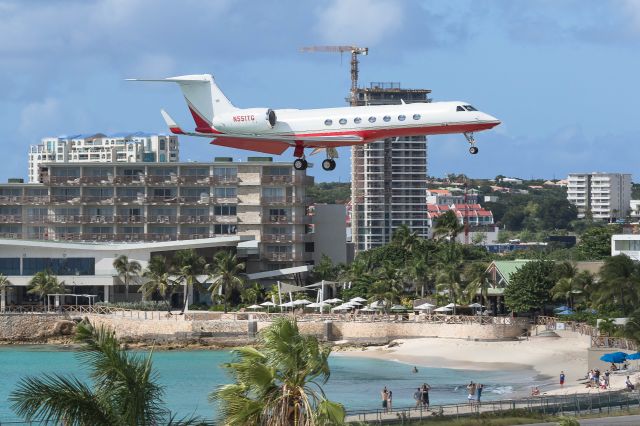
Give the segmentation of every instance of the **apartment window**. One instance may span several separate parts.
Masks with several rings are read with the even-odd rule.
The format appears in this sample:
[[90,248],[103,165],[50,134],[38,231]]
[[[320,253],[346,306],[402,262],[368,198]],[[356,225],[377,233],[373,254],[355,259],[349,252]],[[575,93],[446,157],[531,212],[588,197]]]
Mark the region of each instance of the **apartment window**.
[[159,142],[159,150],[165,150],[166,148],[166,144],[165,140],[162,140],[162,138]]
[[234,205],[223,205],[221,206],[215,206],[214,209],[214,214],[217,216],[235,216],[237,213],[237,207]]
[[23,258],[23,271],[22,275],[27,276],[35,275],[38,272],[49,270],[52,274],[59,275],[95,275],[95,258]]
[[233,167],[215,167],[214,170],[214,176],[221,178],[233,178],[237,177],[237,168]]
[[310,253],[314,252],[315,251],[315,247],[313,242],[309,242],[305,243],[305,252]]
[[235,187],[216,187],[214,190],[214,196],[217,198],[235,198],[237,195],[237,191]]
[[355,119],[354,117],[354,123],[356,124],[360,124],[362,120],[360,117],[356,117]]
[[325,125],[327,126],[331,126],[332,124],[333,123],[331,119],[326,119],[324,122]]
[[399,115],[398,118],[399,121],[405,121],[406,117],[405,115]]
[[376,117],[372,117],[374,116],[370,117],[369,116],[368,121],[371,123],[375,123],[376,121]]
[[214,225],[214,232],[216,235],[225,234],[236,234],[237,230],[237,229],[236,225],[226,224],[218,224]]
[[284,198],[285,196],[285,189],[283,188],[278,188],[264,187],[263,190],[263,196],[267,198]]
[[348,121],[344,118],[341,118],[339,121],[339,122],[341,125],[345,125],[347,122]]
[[383,119],[383,121],[388,122],[392,119],[391,118],[390,116],[384,116]]
[[289,167],[265,167],[263,170],[263,174],[269,176],[287,176],[291,174],[291,168]]
[[6,276],[11,275],[20,275],[20,258],[0,258],[0,273]]

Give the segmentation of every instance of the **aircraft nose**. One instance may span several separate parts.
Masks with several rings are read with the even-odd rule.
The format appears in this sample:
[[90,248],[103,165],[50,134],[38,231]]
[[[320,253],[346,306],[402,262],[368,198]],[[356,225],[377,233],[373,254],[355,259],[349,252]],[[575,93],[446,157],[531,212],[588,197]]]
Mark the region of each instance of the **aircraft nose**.
[[491,115],[486,113],[482,113],[482,118],[480,118],[484,121],[493,122],[497,125],[501,124],[501,121],[495,117]]

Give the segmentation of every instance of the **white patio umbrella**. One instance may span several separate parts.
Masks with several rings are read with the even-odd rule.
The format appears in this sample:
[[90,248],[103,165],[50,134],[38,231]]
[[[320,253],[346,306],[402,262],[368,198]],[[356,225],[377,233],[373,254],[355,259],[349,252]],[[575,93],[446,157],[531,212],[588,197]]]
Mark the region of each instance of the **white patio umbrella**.
[[484,306],[480,304],[476,302],[477,303],[473,303],[469,305],[468,306],[468,307],[473,308],[481,308]]
[[311,301],[304,299],[299,299],[301,300],[296,300],[292,302],[293,304],[297,306],[300,305],[307,305],[312,303]]
[[267,301],[260,304],[260,305],[264,307],[278,306],[276,304],[270,301]]
[[315,303],[310,303],[305,306],[307,308],[320,308],[325,307],[330,305],[328,303],[320,302],[313,302]]
[[342,301],[342,300],[337,298],[334,298],[330,299],[324,300],[324,303],[332,304],[337,303],[341,303]]
[[264,307],[259,305],[254,305],[256,304],[249,306],[248,305],[247,309],[264,309]]
[[361,309],[360,308],[360,312],[375,312],[375,309],[373,309],[367,306],[368,307],[365,307]]
[[450,312],[453,310],[445,306],[443,307],[441,307],[434,310],[434,312]]
[[292,308],[296,306],[294,303],[295,302],[286,302],[286,303],[279,305],[279,306],[287,308]]
[[461,306],[454,303],[450,303],[447,305],[445,305],[445,307],[449,308],[453,308]]
[[384,301],[373,301],[369,306],[374,309],[384,309],[386,302]]
[[435,305],[429,303],[425,303],[415,307],[414,306],[414,310],[430,310],[436,307],[435,306]]
[[361,303],[357,301],[351,301],[349,302],[346,303],[353,306],[362,306],[362,303]]
[[349,300],[352,302],[365,302],[368,300],[361,297],[356,297]]

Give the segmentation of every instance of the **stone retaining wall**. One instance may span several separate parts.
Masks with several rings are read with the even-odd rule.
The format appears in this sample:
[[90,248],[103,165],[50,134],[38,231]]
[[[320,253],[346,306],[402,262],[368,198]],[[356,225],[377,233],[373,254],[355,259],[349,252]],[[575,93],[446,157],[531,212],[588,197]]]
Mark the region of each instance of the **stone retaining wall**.
[[51,337],[69,335],[73,334],[75,324],[69,320],[68,316],[63,314],[43,313],[13,314],[15,313],[4,313],[0,315],[0,341],[11,341],[36,342],[45,340]]

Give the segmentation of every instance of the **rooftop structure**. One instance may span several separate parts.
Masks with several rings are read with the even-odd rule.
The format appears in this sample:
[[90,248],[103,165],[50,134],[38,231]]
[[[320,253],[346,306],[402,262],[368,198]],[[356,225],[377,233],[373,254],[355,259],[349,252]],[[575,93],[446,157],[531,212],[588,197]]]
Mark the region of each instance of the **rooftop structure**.
[[[427,237],[429,232],[425,212],[427,180],[427,146],[426,137],[420,136],[376,141],[363,146],[352,146],[352,190],[351,215],[352,237],[357,252],[390,243],[395,228],[403,224],[407,225],[412,232],[417,232],[419,236]],[[431,102],[427,95],[432,91],[423,89],[401,89],[399,83],[371,83],[370,88],[360,88],[355,91],[355,100],[353,106],[394,104],[418,102]]]
[[87,134],[43,138],[40,144],[30,146],[29,155],[28,182],[32,183],[39,182],[40,174],[40,169],[44,163],[107,163],[124,162],[128,163],[143,162],[177,162],[179,158],[179,145],[177,136],[139,132],[122,132],[107,135],[103,133]]
[[568,181],[567,195],[568,201],[577,206],[579,218],[590,217],[595,220],[613,221],[625,218],[630,211],[631,187],[631,175],[618,173],[595,173],[575,173],[569,174]]

